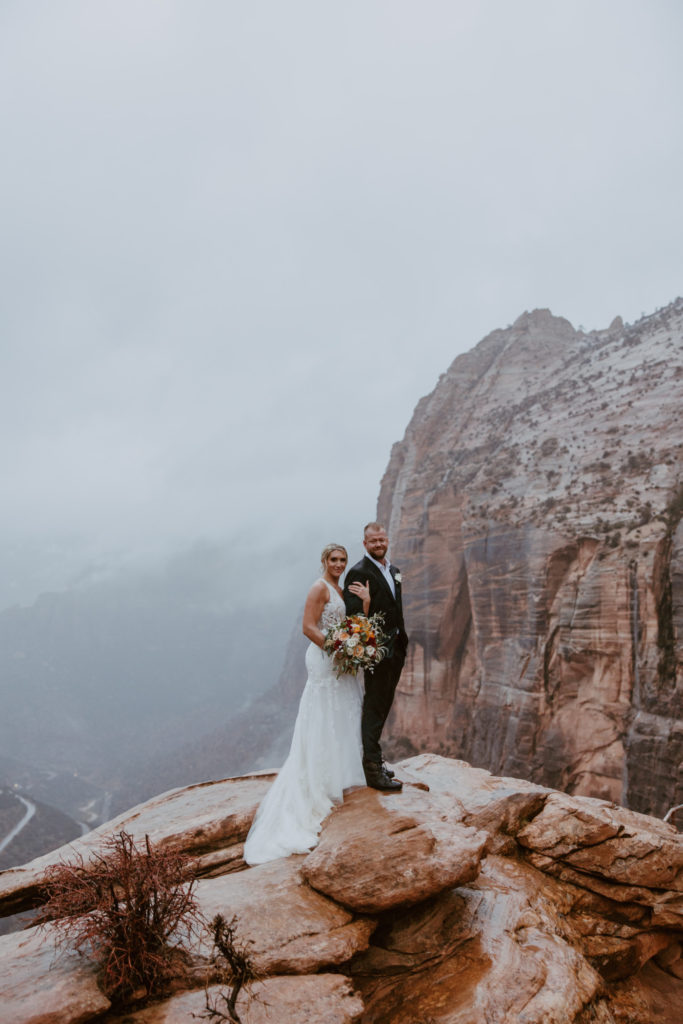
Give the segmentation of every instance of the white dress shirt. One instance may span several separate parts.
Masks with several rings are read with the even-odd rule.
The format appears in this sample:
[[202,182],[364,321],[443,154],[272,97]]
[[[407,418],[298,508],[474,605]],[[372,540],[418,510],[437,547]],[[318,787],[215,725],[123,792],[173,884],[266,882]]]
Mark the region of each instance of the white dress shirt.
[[375,564],[382,573],[386,580],[391,590],[394,600],[396,597],[396,589],[394,579],[390,572],[390,563],[388,559],[384,565],[377,560],[368,553],[367,552],[367,557]]

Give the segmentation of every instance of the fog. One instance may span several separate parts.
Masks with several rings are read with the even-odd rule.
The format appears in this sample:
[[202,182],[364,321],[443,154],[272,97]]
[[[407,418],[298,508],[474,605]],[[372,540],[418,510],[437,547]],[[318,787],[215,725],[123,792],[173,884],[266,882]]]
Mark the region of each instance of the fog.
[[353,0],[344,4],[149,0],[15,2],[0,6],[1,235],[0,376],[0,464],[2,468],[0,607],[209,543],[245,555],[254,550],[266,589],[296,571],[332,538],[357,548],[361,526],[372,514],[392,443],[401,437],[415,405],[457,354],[528,309],[546,306],[587,329],[606,327],[617,313],[630,321],[672,300],[681,290],[681,5],[675,2],[505,0],[428,2]]

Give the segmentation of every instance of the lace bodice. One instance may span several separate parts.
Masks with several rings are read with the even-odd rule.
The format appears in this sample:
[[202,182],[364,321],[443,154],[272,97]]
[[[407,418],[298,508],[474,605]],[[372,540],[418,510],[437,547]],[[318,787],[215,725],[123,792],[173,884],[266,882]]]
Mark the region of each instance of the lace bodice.
[[318,625],[323,632],[340,621],[345,615],[345,605],[343,600],[333,587],[323,580],[327,587],[329,594],[329,599],[323,609]]

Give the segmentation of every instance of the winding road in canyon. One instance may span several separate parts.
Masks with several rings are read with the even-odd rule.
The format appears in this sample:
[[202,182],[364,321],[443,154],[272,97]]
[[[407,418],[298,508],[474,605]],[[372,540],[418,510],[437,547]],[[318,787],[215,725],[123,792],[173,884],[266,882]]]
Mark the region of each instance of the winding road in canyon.
[[17,796],[17,799],[26,807],[26,812],[22,818],[0,842],[0,853],[6,849],[36,813],[36,806],[22,796]]

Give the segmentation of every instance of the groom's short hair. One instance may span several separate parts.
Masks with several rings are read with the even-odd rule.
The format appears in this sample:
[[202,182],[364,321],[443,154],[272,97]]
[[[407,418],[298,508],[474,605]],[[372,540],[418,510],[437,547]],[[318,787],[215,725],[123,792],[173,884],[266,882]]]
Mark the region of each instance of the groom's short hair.
[[364,539],[367,535],[368,531],[379,532],[377,531],[382,531],[386,533],[386,529],[384,525],[376,521],[372,521],[367,524],[364,528]]

